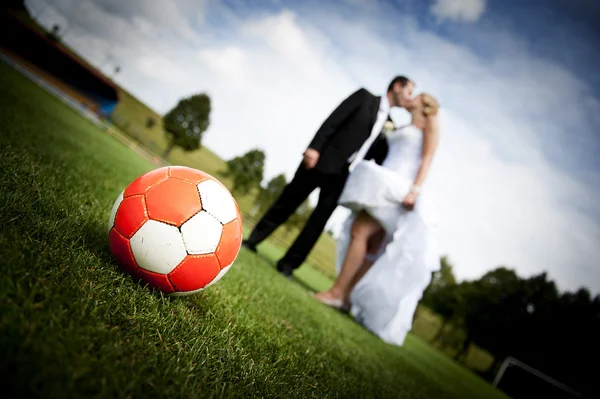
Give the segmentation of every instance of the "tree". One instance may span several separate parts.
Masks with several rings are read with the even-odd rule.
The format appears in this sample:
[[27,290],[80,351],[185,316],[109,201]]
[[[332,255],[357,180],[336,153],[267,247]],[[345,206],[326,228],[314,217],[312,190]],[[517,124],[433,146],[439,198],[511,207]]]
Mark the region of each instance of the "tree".
[[[582,288],[573,293],[567,292],[560,295],[554,282],[548,279],[546,272],[525,279],[519,278],[518,288],[512,290],[512,284],[505,286],[505,294],[496,298],[494,317],[498,322],[490,327],[495,330],[495,337],[488,332],[488,337],[481,335],[475,338],[495,356],[496,363],[491,369],[490,377],[497,368],[499,362],[509,355],[513,356],[531,366],[582,393],[594,396],[592,392],[596,389],[597,373],[581,358],[596,359],[600,354],[600,348],[597,337],[600,336],[600,310],[587,289]],[[513,384],[518,385],[521,392],[525,383],[530,391],[529,396],[551,397],[541,387],[513,377]]]
[[257,213],[263,214],[274,202],[281,194],[284,188],[287,183],[286,178],[284,174],[279,174],[270,180],[264,188],[261,186],[257,195],[255,205],[252,209],[251,214],[252,216]]
[[252,149],[243,155],[234,158],[226,162],[227,170],[219,173],[224,177],[231,178],[233,181],[232,194],[237,194],[244,195],[249,193],[253,188],[258,187],[263,179],[265,156],[264,151],[257,149]]
[[429,308],[443,318],[442,324],[434,336],[433,341],[437,341],[443,333],[448,323],[457,321],[462,303],[462,298],[459,288],[456,284],[456,279],[453,272],[453,266],[449,262],[447,256],[441,257],[441,266],[439,271],[433,273],[432,280],[430,284],[424,292],[421,303]]
[[[523,294],[523,288],[519,277],[514,270],[504,267],[500,267],[487,273],[480,279],[474,282],[470,291],[467,295],[468,305],[465,309],[464,324],[467,330],[468,341],[473,341],[478,345],[488,350],[495,355],[497,360],[506,356],[507,342],[518,328],[516,315],[521,311],[521,298]],[[468,347],[468,342],[463,347],[461,355],[465,354]]]
[[181,147],[184,151],[193,151],[199,149],[201,145],[202,136],[209,126],[209,120],[211,109],[211,101],[208,95],[203,93],[194,95],[180,100],[177,105],[164,116],[163,121],[165,131],[168,137],[169,143],[163,155],[166,159],[175,146]]
[[442,317],[443,321],[441,325],[433,339],[433,341],[437,341],[445,331],[446,326],[450,323],[458,326],[462,324],[462,317],[464,313],[465,300],[462,293],[459,285],[451,284],[439,289],[432,297],[428,306],[437,314]]
[[6,9],[12,11],[23,11],[28,13],[24,0],[4,0],[0,9]]
[[594,299],[587,288],[581,288],[574,292],[566,292],[559,296],[554,302],[552,311],[544,316],[544,324],[540,323],[538,333],[545,334],[531,343],[537,346],[528,350],[531,365],[550,375],[577,390],[592,397],[598,397],[597,378],[597,373],[594,367],[589,367],[588,362],[600,356],[600,345],[597,340],[600,335],[600,312],[598,296]]
[[453,265],[448,260],[447,256],[443,256],[441,259],[441,263],[440,270],[434,273],[433,274],[431,283],[424,292],[422,302],[425,305],[431,308],[433,307],[432,303],[437,293],[447,287],[456,285],[456,279],[453,272]]

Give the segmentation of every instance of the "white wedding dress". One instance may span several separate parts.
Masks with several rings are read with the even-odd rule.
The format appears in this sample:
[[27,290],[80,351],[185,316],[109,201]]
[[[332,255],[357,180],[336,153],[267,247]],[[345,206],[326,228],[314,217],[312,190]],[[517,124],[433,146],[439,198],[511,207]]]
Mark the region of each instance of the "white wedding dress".
[[358,211],[365,210],[386,229],[387,237],[375,256],[375,262],[353,290],[350,297],[352,314],[355,319],[386,342],[402,347],[407,333],[411,330],[413,318],[418,303],[431,280],[431,273],[440,269],[440,257],[437,246],[437,217],[425,183],[412,211],[407,211],[400,205],[413,183],[421,163],[423,139],[423,132],[412,124],[398,129],[388,135],[389,153],[381,166],[372,161],[359,161],[351,173],[339,200],[339,204],[354,211],[344,223],[337,245],[336,272],[340,273],[350,239],[350,229]]

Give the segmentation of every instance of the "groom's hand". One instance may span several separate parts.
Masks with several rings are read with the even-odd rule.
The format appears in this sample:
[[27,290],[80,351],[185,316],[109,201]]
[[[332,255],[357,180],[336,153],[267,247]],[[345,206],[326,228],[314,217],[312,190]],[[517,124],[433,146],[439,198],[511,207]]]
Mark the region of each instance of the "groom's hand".
[[318,151],[314,149],[310,148],[308,148],[303,154],[304,158],[303,161],[306,169],[310,169],[314,167],[317,163],[320,155]]

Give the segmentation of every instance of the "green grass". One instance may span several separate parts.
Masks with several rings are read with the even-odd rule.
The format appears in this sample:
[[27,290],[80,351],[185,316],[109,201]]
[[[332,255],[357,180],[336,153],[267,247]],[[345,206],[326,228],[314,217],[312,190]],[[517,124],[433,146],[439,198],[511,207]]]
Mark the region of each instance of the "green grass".
[[306,285],[317,287],[327,282],[307,270],[302,272],[304,284],[286,280],[275,272],[268,259],[278,249],[264,243],[267,260],[243,249],[230,272],[216,285],[194,296],[171,299],[142,287],[117,269],[107,248],[106,226],[111,206],[124,186],[153,165],[15,72],[0,63],[0,187],[0,257],[3,267],[0,276],[0,367],[5,395],[9,397],[93,397],[176,397],[387,398],[500,398],[505,397],[485,382],[411,334],[402,348],[387,345],[345,316],[318,304],[307,295]]

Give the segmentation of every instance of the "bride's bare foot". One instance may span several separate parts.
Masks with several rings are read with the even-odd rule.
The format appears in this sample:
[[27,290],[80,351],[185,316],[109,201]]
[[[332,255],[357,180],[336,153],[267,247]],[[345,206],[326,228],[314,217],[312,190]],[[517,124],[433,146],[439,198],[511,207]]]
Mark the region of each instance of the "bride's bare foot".
[[347,300],[341,296],[336,295],[330,291],[326,291],[314,294],[313,293],[313,297],[320,301],[322,303],[331,307],[341,310],[346,310],[349,308],[349,304]]

